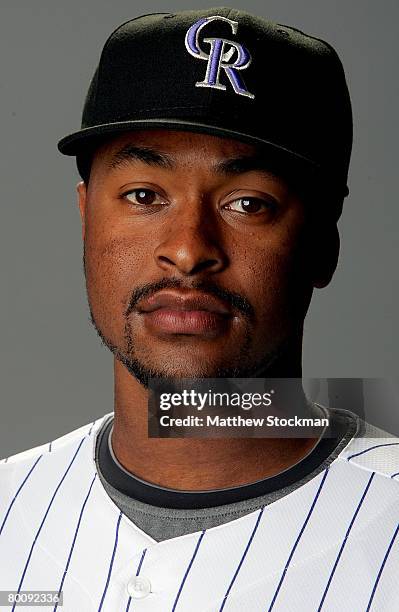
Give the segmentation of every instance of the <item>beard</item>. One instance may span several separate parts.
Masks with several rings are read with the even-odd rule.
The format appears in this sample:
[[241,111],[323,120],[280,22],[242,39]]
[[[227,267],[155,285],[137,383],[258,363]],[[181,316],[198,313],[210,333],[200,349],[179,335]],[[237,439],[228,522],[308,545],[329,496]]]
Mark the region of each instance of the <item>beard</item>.
[[279,371],[279,364],[285,361],[286,355],[292,353],[293,335],[288,336],[276,349],[267,352],[256,361],[251,358],[252,335],[247,335],[242,349],[240,353],[240,364],[232,364],[221,367],[217,366],[212,369],[199,367],[188,374],[171,373],[166,367],[162,368],[153,367],[137,356],[133,334],[129,320],[126,319],[124,330],[125,347],[116,346],[102,331],[96,321],[89,303],[90,319],[92,324],[103,345],[125,366],[128,371],[144,388],[148,389],[150,380],[155,379],[173,382],[179,379],[190,378],[194,379],[215,378],[265,378],[279,376],[291,376],[290,371],[283,374]]

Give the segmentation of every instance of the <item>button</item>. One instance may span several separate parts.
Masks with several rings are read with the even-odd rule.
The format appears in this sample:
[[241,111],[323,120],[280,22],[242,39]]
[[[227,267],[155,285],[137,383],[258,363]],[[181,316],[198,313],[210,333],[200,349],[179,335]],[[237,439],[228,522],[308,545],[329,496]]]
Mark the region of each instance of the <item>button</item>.
[[151,584],[149,579],[143,576],[136,576],[131,579],[127,585],[127,590],[130,596],[135,599],[139,599],[147,597],[151,591]]

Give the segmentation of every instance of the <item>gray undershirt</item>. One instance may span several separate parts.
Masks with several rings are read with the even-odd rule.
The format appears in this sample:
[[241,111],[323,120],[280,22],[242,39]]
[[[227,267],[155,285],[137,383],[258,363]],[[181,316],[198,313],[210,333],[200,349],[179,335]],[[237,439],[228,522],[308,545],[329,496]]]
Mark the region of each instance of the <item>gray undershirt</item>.
[[359,435],[360,422],[358,417],[353,413],[347,410],[333,409],[347,419],[348,427],[343,437],[330,455],[313,471],[291,485],[273,491],[261,496],[233,503],[205,508],[188,509],[180,508],[166,508],[144,503],[119,491],[106,480],[99,466],[98,455],[99,440],[111,417],[104,422],[97,435],[96,454],[96,464],[99,477],[106,491],[118,508],[143,531],[156,541],[160,541],[211,528],[231,521],[263,507],[289,494],[328,467],[355,434]]

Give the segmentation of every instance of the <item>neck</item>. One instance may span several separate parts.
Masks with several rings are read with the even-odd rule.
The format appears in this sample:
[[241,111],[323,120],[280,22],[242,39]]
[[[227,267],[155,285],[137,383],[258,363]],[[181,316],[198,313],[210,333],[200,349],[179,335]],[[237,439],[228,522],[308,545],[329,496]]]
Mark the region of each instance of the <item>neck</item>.
[[[122,363],[115,359],[114,364],[115,397],[114,420],[112,443],[115,455],[124,468],[144,480],[164,487],[182,490],[207,490],[239,486],[275,475],[295,464],[308,454],[319,438],[228,438],[206,439],[180,438],[148,438],[148,392],[128,371]],[[301,369],[299,365],[292,362],[289,369],[284,368],[290,377],[297,376]],[[282,363],[275,365],[271,375],[275,377],[282,376]],[[298,397],[307,402],[301,384]],[[279,410],[284,409],[280,403]]]

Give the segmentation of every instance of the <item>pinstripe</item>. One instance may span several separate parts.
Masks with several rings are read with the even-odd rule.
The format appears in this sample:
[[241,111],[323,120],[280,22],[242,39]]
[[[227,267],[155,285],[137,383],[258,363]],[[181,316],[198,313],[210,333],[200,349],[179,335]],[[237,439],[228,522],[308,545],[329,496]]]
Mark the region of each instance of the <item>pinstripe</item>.
[[100,612],[102,608],[106,593],[108,589],[114,561],[116,551],[118,542],[118,537],[120,522],[122,517],[122,513],[120,511],[117,523],[116,530],[114,545],[112,554],[108,573],[106,582],[103,593],[98,610]]
[[320,611],[323,605],[329,588],[336,569],[341,556],[348,537],[363,502],[373,479],[375,475],[375,472],[373,472],[370,477],[366,487],[359,502],[346,533],[335,562],[328,581],[323,594],[318,610],[318,612]]
[[370,597],[366,611],[367,612],[370,610],[379,581],[386,562],[399,530],[399,524],[398,524],[391,540],[389,546],[385,555],[379,571]]
[[281,587],[290,563],[293,556],[296,548],[300,540],[308,522],[312,513],[318,498],[327,476],[329,472],[329,468],[327,468],[324,473],[324,474],[309,511],[295,542],[293,547],[291,551],[285,566],[281,577],[274,595],[268,610],[270,612],[274,605]]
[[94,421],[91,425],[90,429],[88,433],[88,435],[90,435],[92,431],[96,421]]
[[358,452],[348,457],[347,458],[348,461],[354,457],[359,456],[377,448],[385,447],[388,446],[399,445],[399,442],[394,442],[392,443],[387,443],[376,445],[373,446]]
[[[57,493],[66,477],[81,447],[85,439],[85,436],[80,442],[74,454],[72,459],[69,464],[67,469],[62,477],[55,490],[46,511],[44,516],[41,522],[32,544],[25,566],[22,574],[18,588],[18,593],[20,592],[27,569],[33,552],[33,550],[40,533]],[[16,603],[13,604],[12,612],[15,609]]]
[[142,564],[147,550],[147,549],[148,548],[144,549],[139,563],[138,568],[136,572],[136,576],[138,576],[141,569]]
[[44,455],[40,455],[32,466],[22,482],[14,496],[9,506],[0,528],[0,535],[1,535],[6,522],[10,513],[12,507],[15,502],[17,497],[28,479],[31,474],[39,461],[42,457]]
[[186,571],[181,584],[178,591],[177,595],[172,608],[172,612],[176,611],[175,610],[181,593],[185,582],[192,565],[197,553],[202,540],[205,534],[206,530],[203,530],[198,540],[192,557]]
[[[67,561],[60,585],[58,591],[58,595],[62,590],[65,579],[70,563],[76,541],[81,522],[84,511],[92,489],[97,473],[96,473],[93,478],[90,485],[89,490],[86,496],[81,509],[77,525],[75,531],[72,543]],[[58,601],[54,607],[54,612],[58,606]]]
[[251,544],[257,529],[264,511],[264,507],[263,506],[258,514],[256,523],[245,549],[238,566],[235,572],[224,597],[219,611],[220,612],[223,610],[229,594],[236,579],[243,563],[247,553]]
[[[138,576],[141,568],[144,557],[146,553],[147,549],[144,549],[142,555],[136,572],[136,576]],[[128,612],[129,608],[130,608],[131,600],[132,599],[130,595],[129,596],[125,612]]]

